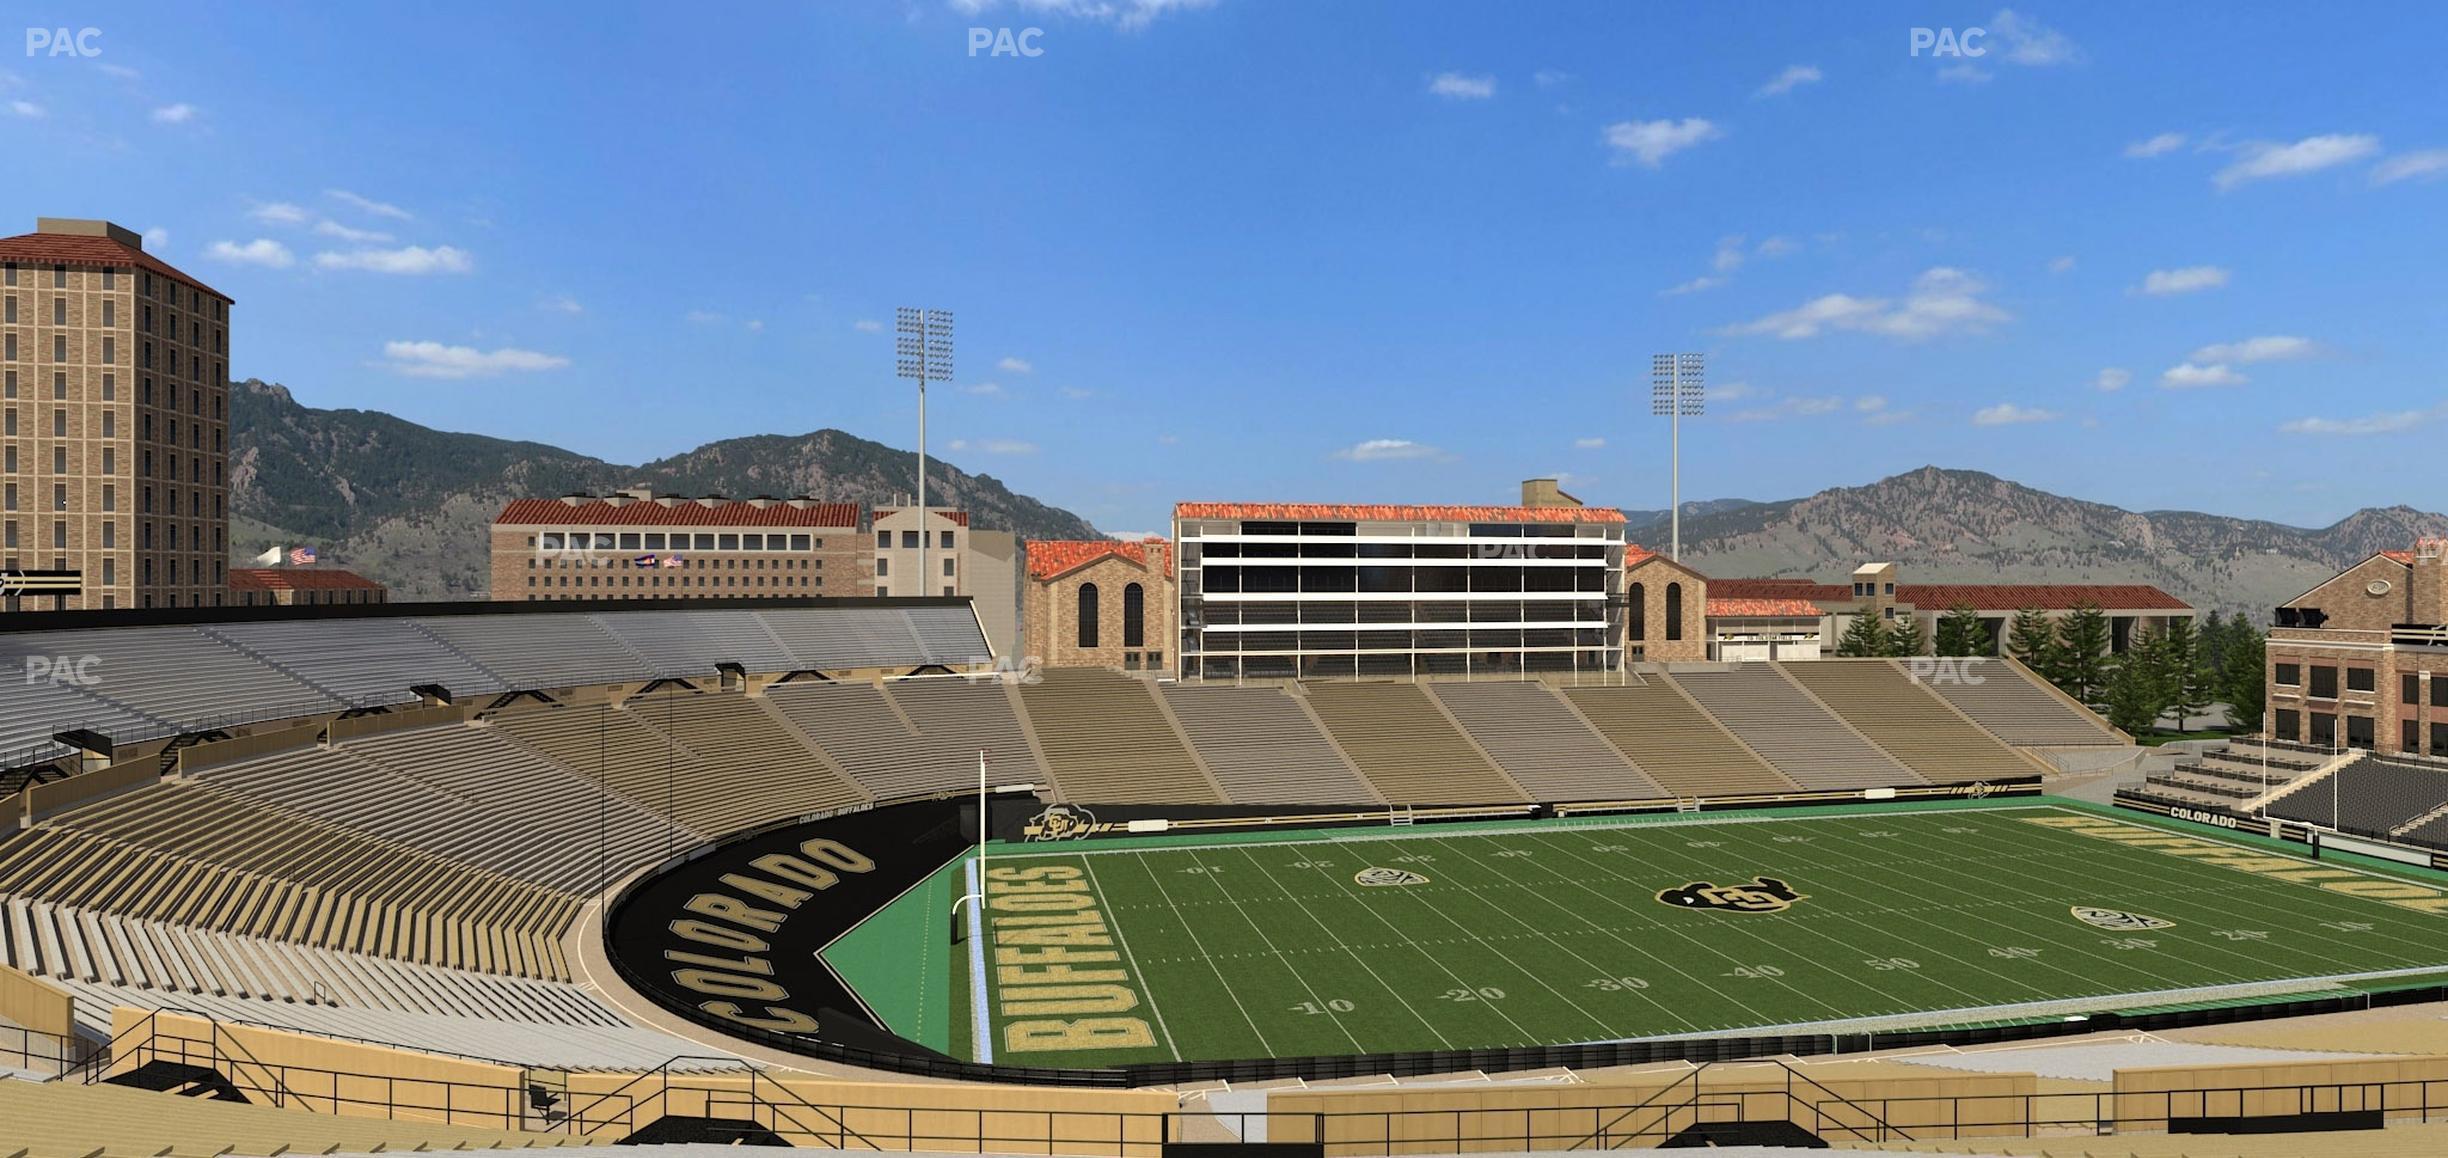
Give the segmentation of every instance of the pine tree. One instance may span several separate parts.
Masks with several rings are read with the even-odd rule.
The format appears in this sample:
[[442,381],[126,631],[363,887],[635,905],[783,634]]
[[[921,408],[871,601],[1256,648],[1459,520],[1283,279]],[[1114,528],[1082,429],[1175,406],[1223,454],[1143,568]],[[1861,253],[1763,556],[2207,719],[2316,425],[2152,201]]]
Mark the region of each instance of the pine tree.
[[2199,634],[2189,617],[2172,617],[2154,639],[2154,662],[2166,710],[2176,716],[2176,731],[2184,732],[2186,720],[2203,713],[2207,708],[2211,692],[2211,681],[2202,661]]
[[2084,703],[2097,703],[2103,695],[2109,675],[2108,667],[2112,630],[2106,616],[2095,604],[2086,602],[2078,606],[2057,626],[2056,671],[2054,681],[2071,696]]
[[1930,650],[1930,636],[1917,615],[1908,613],[1898,618],[1893,627],[1888,633],[1886,654],[1893,657],[1909,658],[1924,655]]
[[1856,614],[1839,639],[1835,654],[1840,657],[1863,657],[1882,656],[1888,653],[1887,631],[1878,615]]
[[2225,649],[2231,639],[2227,620],[2214,608],[2198,626],[2199,642],[2203,666],[2214,672],[2223,670]]
[[2266,656],[2265,649],[2266,637],[2261,630],[2239,615],[2228,623],[2229,640],[2223,650],[2223,662],[2219,674],[2219,698],[2228,705],[2228,717],[2232,726],[2240,731],[2257,732],[2262,726],[2265,703]]
[[2006,636],[2006,653],[2053,683],[2059,682],[2054,671],[2054,655],[2057,645],[2056,629],[2044,612],[2035,607],[2027,607],[2017,611],[2009,624]]
[[2102,692],[2106,717],[2112,725],[2138,738],[2148,731],[2164,711],[2164,703],[2159,697],[2159,681],[2149,657],[2140,644],[2130,648],[2113,667]]
[[1937,655],[1970,657],[1989,655],[1989,642],[1986,629],[1976,610],[1967,604],[1957,603],[1937,623],[1935,651]]

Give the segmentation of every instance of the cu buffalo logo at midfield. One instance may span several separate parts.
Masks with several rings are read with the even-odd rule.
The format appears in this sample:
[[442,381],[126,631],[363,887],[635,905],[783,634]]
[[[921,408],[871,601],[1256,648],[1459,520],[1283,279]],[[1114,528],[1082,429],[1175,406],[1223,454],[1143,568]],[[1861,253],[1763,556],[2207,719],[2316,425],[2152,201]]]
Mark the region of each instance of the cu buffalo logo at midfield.
[[2074,906],[2069,910],[2076,919],[2099,928],[2121,932],[2126,932],[2170,928],[2175,922],[2119,910],[2085,906]]
[[1677,907],[1751,913],[1783,911],[1796,902],[1808,898],[1782,880],[1756,875],[1749,884],[1719,885],[1704,881],[1691,882],[1677,889],[1662,890],[1655,898],[1661,903]]
[[1383,867],[1369,867],[1355,874],[1355,881],[1358,885],[1373,887],[1404,886],[1429,883],[1429,877],[1409,870]]
[[1067,804],[1051,804],[1027,822],[1023,828],[1024,839],[1031,841],[1057,841],[1083,839],[1107,826],[1101,826],[1089,809]]

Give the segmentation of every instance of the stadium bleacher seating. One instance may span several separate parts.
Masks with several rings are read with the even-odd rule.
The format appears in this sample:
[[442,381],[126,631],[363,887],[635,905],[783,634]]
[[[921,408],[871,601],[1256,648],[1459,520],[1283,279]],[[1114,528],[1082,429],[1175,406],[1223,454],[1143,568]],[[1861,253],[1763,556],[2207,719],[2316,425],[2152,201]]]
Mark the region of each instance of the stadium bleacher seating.
[[1889,660],[1823,660],[1781,664],[1783,671],[1898,761],[1932,783],[1950,783],[2037,775],[2039,767],[2015,753],[1991,733],[1969,722]]
[[659,676],[709,676],[722,663],[734,663],[751,672],[785,672],[799,665],[758,615],[706,610],[658,610],[654,611],[597,613],[591,618],[645,660]]
[[332,697],[261,663],[229,644],[182,625],[69,631],[0,634],[0,656],[21,659],[34,656],[90,659],[89,683],[78,690],[172,726],[163,731],[214,726],[239,720],[309,715],[346,706]]
[[674,849],[732,829],[741,811],[727,799],[696,754],[664,733],[644,726],[631,712],[609,704],[535,708],[522,705],[483,717],[503,737],[571,770],[580,779],[609,784],[613,791],[648,810],[666,817],[681,828],[672,843]]
[[[895,609],[801,608],[760,611],[756,614],[797,660],[796,669],[836,669],[878,667],[914,668],[936,661],[922,649],[905,611]],[[982,641],[972,654],[986,654]]]
[[1798,785],[1741,744],[1679,690],[1661,680],[1643,684],[1567,688],[1565,694],[1597,730],[1662,787],[1677,797],[1794,791]]
[[1922,684],[2004,742],[2024,746],[2122,745],[2128,741],[2105,727],[2100,719],[2071,705],[2020,665],[2000,659],[1969,664],[1969,674],[1981,681],[1975,684],[1968,679],[1926,680]]
[[50,738],[58,732],[87,728],[105,735],[137,735],[171,730],[168,725],[122,706],[84,693],[67,682],[56,682],[46,677],[28,677],[22,657],[0,660],[0,684],[7,686],[8,694],[0,699],[0,755],[13,753],[26,762],[58,755],[69,750]]
[[2448,806],[2448,768],[2367,755],[2331,773],[2328,781],[2272,800],[2267,810],[2271,815],[2369,834],[2387,834]]
[[862,681],[836,682],[808,681],[776,684],[765,689],[765,698],[780,715],[818,746],[870,796],[880,801],[911,798],[976,787],[975,753],[954,752],[916,731],[877,685]]
[[1495,761],[1535,799],[1545,801],[1661,799],[1671,795],[1598,734],[1569,705],[1543,683],[1517,681],[1431,683],[1427,688]]
[[947,665],[965,665],[985,662],[988,652],[975,613],[966,607],[915,607],[904,611],[921,652],[930,662]]
[[1526,800],[1530,797],[1472,744],[1417,684],[1377,682],[1320,683],[1303,684],[1302,691],[1337,743],[1385,800],[1397,805],[1484,804]]
[[1156,701],[1147,681],[1102,669],[1052,669],[1019,692],[1061,799],[1089,803],[1219,803],[1224,799]]
[[895,680],[882,685],[883,693],[928,742],[949,754],[973,779],[976,753],[987,752],[991,779],[997,784],[1046,783],[1050,778],[1038,761],[1019,718],[1011,689],[997,681],[942,677]]
[[513,689],[535,689],[647,680],[658,675],[653,665],[588,616],[476,616],[418,619],[416,624],[452,650],[500,676]]
[[412,685],[439,684],[458,696],[476,696],[503,690],[502,679],[456,653],[406,619],[277,620],[208,625],[202,631],[349,704],[371,706],[415,701]]
[[758,698],[735,692],[690,692],[668,688],[629,700],[625,708],[642,724],[663,733],[698,755],[708,787],[717,791],[727,807],[719,818],[710,819],[715,831],[732,831],[770,821],[859,804],[868,799],[853,783]]
[[1339,753],[1297,699],[1274,687],[1218,686],[1168,686],[1161,693],[1184,731],[1232,802],[1259,804],[1379,804],[1384,803],[1352,765]]
[[1782,675],[1775,665],[1752,663],[1717,670],[1671,673],[1666,676],[1754,751],[1804,788],[1837,790],[1892,786],[1922,782],[1922,778],[1852,731]]

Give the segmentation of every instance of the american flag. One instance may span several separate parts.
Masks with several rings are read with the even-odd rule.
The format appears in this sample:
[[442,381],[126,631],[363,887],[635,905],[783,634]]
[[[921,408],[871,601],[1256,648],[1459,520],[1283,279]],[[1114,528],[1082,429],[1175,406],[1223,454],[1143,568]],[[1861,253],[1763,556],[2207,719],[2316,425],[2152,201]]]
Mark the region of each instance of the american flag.
[[291,565],[311,565],[317,562],[317,551],[311,547],[295,547],[288,552],[288,560]]
[[670,555],[663,559],[661,566],[665,568],[680,568],[685,566],[683,558],[677,555]]

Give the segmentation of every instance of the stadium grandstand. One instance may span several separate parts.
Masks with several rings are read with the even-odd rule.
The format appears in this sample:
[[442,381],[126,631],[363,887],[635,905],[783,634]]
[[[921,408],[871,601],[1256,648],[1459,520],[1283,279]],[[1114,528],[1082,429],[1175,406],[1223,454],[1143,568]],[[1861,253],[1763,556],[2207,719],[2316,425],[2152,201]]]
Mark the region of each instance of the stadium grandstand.
[[[1231,920],[1260,946],[1305,934],[1324,955],[1375,918],[1261,917],[1289,866],[1392,839],[1375,883],[1453,880],[1471,897],[1539,871],[1576,871],[1576,831],[1633,854],[1708,823],[1691,848],[1811,849],[1797,879],[1824,893],[1888,860],[1841,860],[1838,824],[2017,837],[2033,791],[2068,753],[2130,753],[2126,738],[2010,661],[1982,665],[1977,682],[1940,683],[1890,660],[1637,663],[1615,670],[1421,679],[1177,683],[1157,670],[1020,670],[999,662],[964,599],[268,606],[26,620],[1,636],[0,740],[14,753],[0,793],[0,1061],[0,1112],[50,1153],[220,1152],[593,1145],[624,1141],[760,1141],[821,1148],[1152,1156],[1163,1142],[1320,1138],[1347,1155],[1382,1155],[1424,1141],[1443,1152],[1658,1145],[1686,1137],[1727,1090],[1753,1090],[1738,1137],[1778,1138],[1777,1126],[1864,1145],[2021,1144],[2052,1129],[2000,1109],[2066,1081],[2032,1070],[1813,1057],[1864,1047],[1845,1033],[1785,1034],[1773,1000],[1712,1025],[1745,1031],[1697,1056],[1673,1041],[1571,1026],[1610,995],[1659,984],[1626,955],[1605,988],[1535,1006],[1536,972],[1464,989],[1524,1026],[1471,1053],[1390,1052],[1354,1022],[1345,1058],[1200,1052],[1188,1028],[1201,1000],[1168,970],[1254,955],[1213,945],[1188,958],[1143,946],[1147,1002],[1190,1003],[1162,1055],[1139,1062],[991,1057],[960,1028],[971,1017],[1027,1040],[954,983],[963,942],[943,940],[976,824],[995,828],[991,857],[1063,856],[1012,833],[1114,834],[1145,869],[1099,879],[1129,941],[1210,935]],[[2187,774],[2234,785],[2267,754],[2298,792],[2268,814],[2317,819],[2324,773],[2354,802],[2337,827],[2417,837],[2443,825],[2422,764],[2354,762],[2278,745],[2201,754]],[[1518,936],[1558,938],[1507,969],[1584,971],[1584,941],[1479,926],[1491,962]],[[2164,1130],[2177,1110],[2085,1095],[2087,1129]],[[2220,1045],[2131,1057],[2185,1062],[2193,1090],[2231,1079],[2208,1061],[2267,1063],[2268,1052]],[[701,990],[676,1005],[629,949],[676,928],[704,940],[653,954]],[[1224,861],[1143,834],[1280,831]],[[2346,1088],[2364,1052],[2306,1055],[2286,1081]],[[1251,1087],[1231,1074],[1390,1075],[1375,1087]],[[2100,1094],[2145,1081],[2119,1041],[2094,1045]],[[1957,979],[2002,1011],[1981,1024],[2064,1029],[2060,1018]],[[2092,814],[2044,821],[2074,826],[2014,856],[2082,854]],[[1438,1074],[1477,1073],[1470,1126]],[[1950,1023],[1868,1007],[1888,1033]],[[776,1034],[811,987],[814,1028]],[[2234,978],[2212,969],[2192,990],[2233,1000]],[[1258,1029],[1287,1041],[1308,1018],[1297,1010]],[[1312,999],[1329,1020],[1354,998],[1322,990]],[[687,920],[642,920],[667,892]],[[2091,1017],[2156,1026],[2128,1003]],[[1414,947],[1455,935],[1392,925]],[[1532,891],[1496,923],[1553,904]],[[802,943],[825,969],[786,970]],[[1420,1114],[1398,1139],[1386,1113]]]

